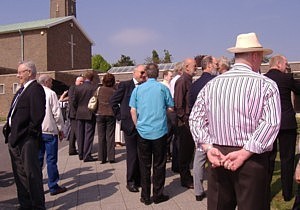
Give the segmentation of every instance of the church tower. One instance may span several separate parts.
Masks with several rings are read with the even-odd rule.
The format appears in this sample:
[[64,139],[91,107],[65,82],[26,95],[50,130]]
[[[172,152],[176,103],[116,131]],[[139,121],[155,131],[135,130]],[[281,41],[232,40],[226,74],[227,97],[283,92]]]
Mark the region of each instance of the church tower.
[[50,0],[50,18],[64,17],[67,16],[75,16],[76,18],[76,0]]

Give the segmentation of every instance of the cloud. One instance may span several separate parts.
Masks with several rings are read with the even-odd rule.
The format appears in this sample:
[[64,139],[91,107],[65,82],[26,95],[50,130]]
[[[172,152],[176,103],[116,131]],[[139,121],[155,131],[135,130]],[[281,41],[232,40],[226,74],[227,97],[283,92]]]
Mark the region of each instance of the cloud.
[[154,31],[152,31],[148,29],[137,28],[135,29],[125,29],[121,31],[117,32],[117,33],[110,37],[110,42],[112,42],[114,44],[126,46],[138,46],[146,44],[150,43],[148,42],[153,42],[159,39],[159,34]]

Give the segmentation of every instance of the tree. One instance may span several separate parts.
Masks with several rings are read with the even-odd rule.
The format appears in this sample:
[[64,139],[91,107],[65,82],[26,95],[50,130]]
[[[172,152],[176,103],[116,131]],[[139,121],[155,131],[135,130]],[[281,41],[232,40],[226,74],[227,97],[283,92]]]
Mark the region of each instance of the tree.
[[156,50],[153,50],[152,53],[152,62],[158,64],[160,63],[160,59],[158,54]]
[[136,63],[132,60],[131,59],[130,57],[125,55],[121,55],[121,58],[116,62],[118,63],[113,64],[113,67],[129,66],[134,66],[135,64]]
[[92,68],[95,69],[100,70],[106,72],[111,68],[111,65],[99,54],[97,54],[92,56]]
[[172,55],[170,54],[168,50],[164,49],[164,58],[162,62],[163,63],[171,63],[172,62],[171,59]]

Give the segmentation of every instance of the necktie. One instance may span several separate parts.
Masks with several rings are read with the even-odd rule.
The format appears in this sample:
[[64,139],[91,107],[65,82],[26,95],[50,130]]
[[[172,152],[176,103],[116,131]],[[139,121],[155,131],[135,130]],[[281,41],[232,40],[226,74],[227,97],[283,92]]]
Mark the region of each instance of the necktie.
[[19,97],[24,89],[24,86],[20,88],[17,92],[12,105],[9,112],[8,116],[10,117],[14,109],[19,98]]

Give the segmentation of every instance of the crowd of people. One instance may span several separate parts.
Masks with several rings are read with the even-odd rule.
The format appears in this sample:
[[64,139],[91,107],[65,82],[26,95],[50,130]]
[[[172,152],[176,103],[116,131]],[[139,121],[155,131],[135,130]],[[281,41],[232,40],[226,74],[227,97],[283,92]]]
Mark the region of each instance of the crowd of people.
[[[176,65],[174,70],[165,71],[161,82],[158,81],[159,71],[157,64],[137,65],[133,71],[133,78],[116,84],[114,75],[109,73],[105,74],[99,87],[93,83],[94,73],[88,70],[85,75],[77,77],[74,85],[58,99],[52,88],[52,78],[44,73],[36,80],[36,66],[30,61],[19,63],[17,76],[21,86],[13,99],[3,132],[8,146],[21,209],[45,209],[45,201],[42,180],[42,169],[45,153],[48,176],[48,184],[50,196],[66,192],[68,188],[58,185],[59,177],[57,166],[58,141],[66,138],[69,142],[69,155],[78,155],[79,160],[84,162],[99,161],[103,164],[108,163],[115,164],[115,133],[116,121],[121,121],[121,129],[124,134],[126,150],[126,186],[129,192],[136,193],[141,191],[140,201],[146,205],[168,201],[169,196],[164,193],[166,162],[172,161],[171,168],[174,173],[180,173],[180,186],[194,190],[196,201],[201,201],[207,196],[207,209],[212,210],[235,210],[270,209],[271,195],[271,185],[278,145],[280,153],[282,193],[285,201],[290,201],[293,197],[293,186],[294,172],[296,181],[300,182],[300,163],[294,170],[297,126],[292,100],[292,93],[300,95],[300,83],[293,78],[293,74],[287,72],[288,62],[286,56],[278,55],[271,57],[269,64],[270,70],[264,75],[260,73],[260,66],[264,55],[271,55],[273,50],[262,47],[255,33],[237,35],[235,46],[227,49],[234,54],[234,65],[225,56],[218,59],[210,55],[187,58]],[[92,156],[93,141],[96,127],[98,132],[98,158]],[[97,96],[97,107],[95,111],[88,110],[88,103],[92,96]],[[64,120],[59,102],[68,101],[67,118]],[[297,193],[293,209],[300,209],[300,197]],[[202,70],[202,74],[197,80],[193,79],[199,66]],[[207,177],[207,192],[203,186],[204,178]]]

